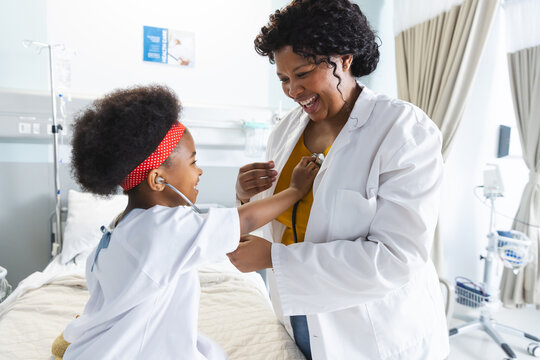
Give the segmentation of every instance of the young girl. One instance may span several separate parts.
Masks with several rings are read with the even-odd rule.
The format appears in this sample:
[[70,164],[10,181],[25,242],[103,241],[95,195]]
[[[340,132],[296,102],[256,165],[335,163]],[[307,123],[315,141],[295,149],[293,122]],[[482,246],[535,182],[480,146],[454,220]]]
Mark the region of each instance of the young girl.
[[[232,209],[213,208],[203,217],[185,203],[195,203],[198,193],[197,186],[202,170],[196,165],[194,141],[188,130],[177,120],[181,107],[174,93],[164,86],[148,86],[116,91],[97,101],[76,119],[73,137],[73,173],[83,189],[101,195],[111,195],[120,184],[129,198],[127,207],[112,224],[110,229],[102,228],[104,234],[98,247],[87,259],[86,274],[90,296],[82,316],[72,321],[64,331],[64,337],[70,344],[63,359],[226,359],[226,354],[218,345],[197,331],[200,289],[197,266],[218,260],[224,255],[236,249],[241,235],[249,232],[272,220],[304,196],[309,191],[318,168],[309,157],[304,157],[294,170],[289,188],[273,197]],[[175,190],[185,195],[187,202]]]

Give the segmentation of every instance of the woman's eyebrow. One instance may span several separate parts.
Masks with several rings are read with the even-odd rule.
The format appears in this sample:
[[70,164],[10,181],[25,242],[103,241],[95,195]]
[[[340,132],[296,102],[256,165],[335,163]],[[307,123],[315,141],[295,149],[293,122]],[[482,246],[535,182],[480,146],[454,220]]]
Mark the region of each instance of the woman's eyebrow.
[[[293,69],[293,72],[298,70],[300,68],[304,66],[307,66],[312,64],[310,63],[304,63],[306,64],[302,64]],[[277,72],[277,75],[280,76],[280,75],[282,76],[284,75],[279,72]]]

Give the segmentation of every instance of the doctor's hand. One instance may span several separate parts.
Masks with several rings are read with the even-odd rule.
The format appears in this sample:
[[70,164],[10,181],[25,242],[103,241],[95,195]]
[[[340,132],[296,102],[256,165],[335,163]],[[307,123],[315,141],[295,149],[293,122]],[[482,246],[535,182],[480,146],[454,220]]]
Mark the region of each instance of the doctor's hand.
[[303,198],[310,190],[313,184],[314,179],[318,172],[319,168],[315,163],[313,157],[304,156],[300,161],[293,170],[291,177],[290,186],[292,188],[298,189],[301,194],[302,194],[300,198]]
[[270,188],[277,177],[277,172],[273,170],[274,166],[273,160],[268,162],[254,163],[248,164],[240,168],[236,184],[236,197],[243,203],[249,202],[250,198],[259,193]]
[[236,268],[242,272],[248,272],[255,271],[267,268],[272,268],[271,249],[272,243],[260,237],[248,234],[241,236],[240,243],[236,250],[227,254],[231,262]]

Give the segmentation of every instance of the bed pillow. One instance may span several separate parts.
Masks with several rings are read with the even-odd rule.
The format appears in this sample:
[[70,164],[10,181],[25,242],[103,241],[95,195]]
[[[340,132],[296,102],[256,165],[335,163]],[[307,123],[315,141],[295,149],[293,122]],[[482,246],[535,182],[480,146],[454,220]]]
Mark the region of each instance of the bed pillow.
[[115,217],[126,208],[128,197],[125,195],[114,195],[108,198],[100,197],[87,193],[80,192],[73,190],[69,190],[68,197],[68,212],[63,241],[63,248],[60,257],[61,264],[65,264],[84,251],[97,245],[102,236],[100,229],[102,225],[108,226]]

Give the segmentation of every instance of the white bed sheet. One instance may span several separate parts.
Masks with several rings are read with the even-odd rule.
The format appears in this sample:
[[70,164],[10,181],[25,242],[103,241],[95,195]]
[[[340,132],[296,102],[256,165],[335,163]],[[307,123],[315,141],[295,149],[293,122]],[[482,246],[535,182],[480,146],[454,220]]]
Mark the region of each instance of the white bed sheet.
[[19,283],[17,287],[4,302],[0,303],[0,320],[4,314],[9,311],[20,297],[28,292],[39,288],[44,285],[64,277],[79,276],[83,278],[85,277],[85,270],[84,266],[86,257],[90,254],[87,251],[86,253],[80,254],[73,260],[64,265],[61,264],[59,256],[56,256],[43,271],[33,273]]
[[[201,301],[199,317],[199,329],[217,342],[226,350],[231,360],[258,359],[264,360],[285,359],[305,359],[273,313],[264,283],[257,273],[242,274],[225,257],[223,262],[206,266],[200,269],[201,291]],[[27,360],[51,358],[51,344],[74,316],[81,313],[88,298],[84,273],[86,253],[78,256],[67,264],[63,266],[57,257],[41,272],[36,272],[21,282],[15,290],[0,306],[0,359],[22,359]]]

